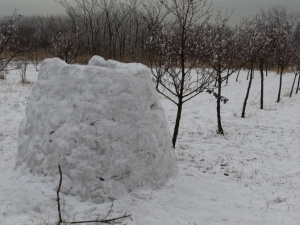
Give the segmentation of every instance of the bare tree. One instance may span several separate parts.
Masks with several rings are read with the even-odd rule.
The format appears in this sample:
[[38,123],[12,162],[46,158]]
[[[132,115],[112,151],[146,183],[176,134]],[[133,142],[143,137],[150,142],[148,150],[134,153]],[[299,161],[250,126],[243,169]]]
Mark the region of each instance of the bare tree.
[[172,141],[174,149],[176,144],[180,123],[183,106],[183,104],[205,90],[209,85],[211,81],[211,76],[201,73],[198,69],[200,66],[199,52],[201,52],[201,43],[200,43],[202,32],[201,32],[211,15],[210,5],[205,1],[201,0],[173,0],[169,1],[161,1],[161,5],[167,13],[165,16],[159,9],[157,11],[163,15],[162,20],[158,20],[157,14],[150,21],[159,23],[153,24],[149,24],[150,28],[153,32],[148,43],[149,56],[149,62],[156,84],[157,91],[163,95],[177,106],[177,112]]
[[[254,63],[256,59],[256,56],[255,49],[253,46],[251,39],[251,35],[250,36],[248,32],[250,31],[247,28],[246,31],[242,32],[240,35],[243,37],[250,37],[245,40],[244,41],[244,53],[248,55],[245,58],[248,64],[249,64],[249,68],[247,78],[247,80],[249,80],[245,98],[243,102],[243,105],[241,117],[245,119],[245,115],[247,103],[249,97],[250,91],[252,84],[253,75],[254,71]],[[251,31],[250,34],[253,34],[252,33]],[[250,75],[250,79],[249,77]]]
[[7,66],[15,57],[23,52],[17,40],[17,22],[19,21],[20,17],[21,16],[16,15],[16,12],[14,12],[13,15],[1,21],[0,22],[0,71],[2,71],[7,70]]
[[298,76],[298,83],[296,88],[296,92],[297,94],[299,89],[300,75],[300,47],[299,42],[297,39],[294,43],[294,49],[293,53],[294,53],[293,57],[291,61],[291,68],[294,73],[294,77],[290,94],[290,97],[292,97],[292,95],[296,81],[296,80]]
[[56,18],[53,16],[35,16],[31,19],[35,29],[35,33],[30,37],[33,37],[35,41],[36,39],[36,49],[37,53],[44,51],[45,53],[51,47],[52,39],[53,41],[56,25]]
[[26,77],[27,69],[30,62],[30,61],[27,56],[22,56],[16,63],[18,71],[19,70],[21,78],[21,82],[22,84],[26,84],[29,83],[29,82]]
[[57,17],[55,28],[55,34],[53,39],[52,40],[50,51],[52,53],[56,56],[62,59],[67,63],[74,63],[79,55],[81,54],[84,48],[84,45],[81,39],[80,31],[78,27],[74,26],[68,18],[64,17]]
[[[25,57],[23,57],[22,56],[21,62],[24,58],[24,63],[28,64],[30,61],[35,67],[37,71],[38,69],[38,65],[40,62],[40,58],[39,54],[42,54],[39,50],[40,39],[38,26],[37,25],[37,20],[43,17],[29,16],[23,16],[18,22],[17,36],[19,45],[24,49],[26,49]],[[27,79],[22,79],[22,82],[26,80]]]
[[260,109],[264,109],[264,66],[266,66],[266,77],[267,75],[267,69],[268,61],[271,59],[275,41],[271,31],[272,29],[272,23],[270,23],[265,12],[261,10],[261,13],[255,16],[254,20],[254,26],[255,26],[258,33],[258,36],[255,37],[255,40],[257,52],[257,62],[259,67],[261,78],[261,83],[260,102]]
[[275,63],[277,63],[280,75],[279,89],[278,93],[277,102],[280,102],[281,96],[282,83],[283,73],[285,69],[289,66],[293,53],[292,49],[293,47],[294,37],[293,33],[296,23],[296,18],[294,14],[288,13],[287,9],[279,6],[272,8],[268,11],[268,18],[272,26],[271,31],[270,29],[271,34],[275,39],[274,51],[274,55],[273,59]]
[[146,30],[146,22],[143,18],[143,11],[141,6],[143,1],[139,0],[118,1],[112,0],[75,0],[72,5],[71,0],[55,0],[65,7],[67,13],[71,21],[85,33],[81,33],[82,37],[81,40],[85,42],[86,47],[85,51],[87,55],[93,55],[97,54],[109,58],[122,60],[135,59],[135,54],[140,54],[146,38],[145,32]]
[[81,28],[84,32],[83,37],[84,35],[86,49],[85,53],[94,55],[97,54],[101,54],[101,46],[98,41],[99,38],[101,41],[101,29],[103,28],[102,23],[104,19],[103,15],[102,10],[100,6],[99,0],[74,0],[72,5],[69,0],[54,0],[63,6],[66,10],[67,14],[75,25]]
[[218,92],[214,94],[217,100],[217,122],[218,126],[217,133],[223,135],[224,133],[221,120],[221,102],[226,103],[228,99],[222,96],[222,84],[225,80],[227,82],[230,75],[241,68],[243,63],[240,59],[238,62],[240,51],[240,46],[237,40],[238,28],[240,27],[238,26],[232,29],[226,25],[231,15],[227,15],[227,13],[222,17],[222,12],[218,12],[218,14],[212,24],[210,24],[204,32],[204,44],[203,59],[208,66],[208,69],[206,69],[206,73],[210,74],[215,80],[217,91]]
[[263,66],[265,61],[264,57],[267,51],[265,49],[266,43],[266,39],[264,28],[264,24],[262,20],[261,15],[257,14],[253,19],[247,21],[244,27],[241,31],[240,36],[245,38],[242,38],[244,45],[243,53],[245,60],[249,65],[249,73],[250,77],[247,89],[245,98],[243,104],[242,115],[240,117],[245,118],[247,102],[248,100],[252,84],[252,81],[254,73],[254,68],[255,62],[259,62],[258,63],[260,67],[261,77],[261,108],[263,108],[263,97],[264,77]]
[[[296,81],[296,80],[298,76],[298,81],[296,86],[296,90],[295,93],[297,94],[299,89],[300,81],[300,22],[297,22],[297,25],[295,29],[294,35],[293,50],[293,54],[292,56],[290,65],[292,70],[293,71],[295,76],[294,77],[290,94],[290,97],[292,97],[292,95]],[[299,20],[299,17],[298,18]]]

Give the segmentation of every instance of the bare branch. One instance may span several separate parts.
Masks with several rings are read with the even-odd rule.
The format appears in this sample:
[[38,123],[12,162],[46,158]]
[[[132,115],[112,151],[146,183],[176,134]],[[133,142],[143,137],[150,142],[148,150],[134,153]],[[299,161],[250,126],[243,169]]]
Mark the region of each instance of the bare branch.
[[73,224],[92,223],[100,223],[109,224],[112,222],[128,218],[132,220],[131,215],[132,214],[128,215],[126,213],[122,216],[117,217],[109,219],[106,218],[111,214],[113,206],[113,201],[110,208],[108,212],[104,218],[100,220],[99,221],[99,216],[94,220],[79,221],[71,222],[63,222],[62,216],[61,213],[60,200],[60,196],[59,196],[62,183],[62,172],[60,164],[58,164],[60,179],[59,184],[57,190],[57,198],[58,210],[59,220],[57,224],[58,225],[63,224],[61,223],[69,224]]
[[58,210],[58,214],[59,218],[58,225],[59,225],[63,222],[62,219],[61,212],[60,201],[60,197],[59,195],[61,187],[62,181],[62,173],[60,164],[58,164],[59,171],[60,177],[59,186],[58,184],[57,193],[57,198]]

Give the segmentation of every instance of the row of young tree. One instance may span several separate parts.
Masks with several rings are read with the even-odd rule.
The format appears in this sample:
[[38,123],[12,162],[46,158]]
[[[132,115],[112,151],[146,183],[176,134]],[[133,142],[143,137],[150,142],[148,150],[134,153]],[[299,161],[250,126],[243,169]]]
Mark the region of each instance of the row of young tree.
[[286,8],[279,6],[262,11],[253,17],[244,19],[234,26],[229,26],[230,13],[222,11],[213,10],[212,4],[205,0],[125,0],[121,1],[109,0],[54,0],[66,8],[66,15],[56,16],[42,16],[20,17],[15,13],[10,17],[0,19],[0,71],[5,70],[9,62],[16,57],[29,59],[36,63],[44,56],[57,56],[69,63],[79,62],[84,63],[93,55],[100,55],[106,58],[115,59],[126,62],[133,61],[145,63],[150,67],[154,77],[157,91],[178,106],[172,142],[175,148],[184,103],[201,93],[206,92],[213,93],[217,100],[218,133],[224,134],[221,121],[221,102],[226,103],[228,99],[222,96],[222,88],[228,81],[228,77],[244,68],[249,69],[249,83],[243,106],[242,117],[245,117],[247,101],[251,87],[254,69],[259,69],[261,76],[261,93],[260,108],[263,109],[264,83],[264,78],[270,68],[278,68],[279,78],[279,88],[276,102],[280,102],[283,73],[287,68],[291,68],[295,74],[294,85],[298,76],[296,92],[299,90],[300,76],[300,16],[289,12]]

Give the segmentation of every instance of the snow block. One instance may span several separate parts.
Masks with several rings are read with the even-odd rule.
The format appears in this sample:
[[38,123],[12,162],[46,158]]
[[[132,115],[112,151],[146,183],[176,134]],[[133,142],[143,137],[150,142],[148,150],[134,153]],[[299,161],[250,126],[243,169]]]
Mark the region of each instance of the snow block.
[[[59,178],[58,166],[60,162],[63,174],[62,193],[78,196],[82,201],[88,200],[97,203],[113,200],[140,187],[156,187],[162,184],[177,171],[175,153],[171,146],[170,132],[148,68],[141,64],[134,63],[126,64],[111,60],[106,61],[98,56],[94,56],[87,66],[77,65],[69,65],[57,58],[47,59],[42,63],[38,78],[28,99],[25,119],[21,123],[19,131],[16,169],[21,169],[25,172],[40,176],[46,182],[52,181],[57,182]],[[58,183],[50,184],[56,189]]]

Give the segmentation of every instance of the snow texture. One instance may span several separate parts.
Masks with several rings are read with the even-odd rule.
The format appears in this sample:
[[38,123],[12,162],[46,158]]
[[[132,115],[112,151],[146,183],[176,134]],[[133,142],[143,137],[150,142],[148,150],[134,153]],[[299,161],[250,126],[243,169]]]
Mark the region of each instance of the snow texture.
[[[184,104],[182,119],[176,148],[178,171],[177,175],[171,178],[160,188],[146,187],[133,191],[114,201],[114,205],[108,218],[112,218],[127,214],[132,214],[132,219],[123,220],[120,224],[137,225],[248,225],[299,225],[300,217],[300,129],[300,92],[288,97],[295,74],[287,73],[283,76],[281,103],[276,102],[278,92],[279,76],[270,70],[265,78],[265,109],[260,110],[260,71],[255,71],[246,111],[246,118],[241,118],[242,107],[249,81],[247,78],[248,70],[241,70],[238,83],[235,81],[237,73],[229,77],[229,83],[223,87],[222,95],[230,100],[222,107],[222,119],[225,136],[216,134],[217,125],[216,100],[213,95],[202,93]],[[18,70],[9,70],[5,80],[0,80],[0,171],[0,225],[55,225],[58,221],[56,194],[59,178],[55,181],[49,176],[32,175],[19,169],[14,170],[17,153],[18,128],[25,115],[25,109],[27,101],[38,75],[33,65],[28,65],[27,75],[30,84],[21,84]],[[72,221],[103,219],[111,207],[111,202],[96,204],[90,201],[81,202],[77,197],[61,193],[63,220]],[[174,128],[177,106],[164,97],[160,96],[160,101],[165,111],[169,127]],[[65,179],[61,185],[65,186]]]
[[98,56],[94,56],[90,61],[88,66],[76,65],[69,65],[57,58],[46,60],[42,63],[38,78],[28,99],[25,119],[21,123],[18,136],[18,151],[16,168],[21,168],[24,172],[45,177],[45,181],[51,178],[54,182],[59,175],[58,170],[58,164],[62,166],[63,176],[63,193],[79,197],[83,201],[89,200],[96,203],[100,203],[116,199],[140,187],[156,187],[162,184],[177,171],[175,153],[171,146],[170,132],[147,66],[135,63],[126,64],[111,60],[106,61]]

